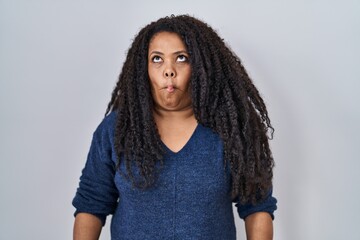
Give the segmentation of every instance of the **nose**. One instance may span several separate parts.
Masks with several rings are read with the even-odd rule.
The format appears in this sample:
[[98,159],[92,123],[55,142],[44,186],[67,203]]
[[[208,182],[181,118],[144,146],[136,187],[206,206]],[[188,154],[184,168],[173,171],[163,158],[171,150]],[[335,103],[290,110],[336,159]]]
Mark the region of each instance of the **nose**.
[[177,77],[176,76],[176,72],[175,69],[171,66],[167,66],[164,71],[164,74],[165,78],[170,78],[168,77],[173,78]]

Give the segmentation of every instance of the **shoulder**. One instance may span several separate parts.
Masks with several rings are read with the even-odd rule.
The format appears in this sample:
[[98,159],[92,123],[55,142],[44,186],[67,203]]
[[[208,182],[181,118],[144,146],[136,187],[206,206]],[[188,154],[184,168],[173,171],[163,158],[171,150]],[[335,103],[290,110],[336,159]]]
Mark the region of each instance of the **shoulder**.
[[94,132],[93,136],[95,140],[102,142],[113,142],[114,132],[115,134],[115,128],[117,116],[117,111],[113,111],[104,117]]
[[95,133],[101,133],[105,131],[113,131],[115,126],[117,113],[116,111],[113,111],[103,118],[99,125],[97,127],[95,131]]
[[223,143],[223,142],[219,134],[215,131],[214,130],[199,123],[197,129],[196,129],[198,133],[199,137],[200,140],[201,138],[202,143],[197,143],[200,144],[210,144],[211,146],[211,143],[214,144],[218,145],[222,147]]

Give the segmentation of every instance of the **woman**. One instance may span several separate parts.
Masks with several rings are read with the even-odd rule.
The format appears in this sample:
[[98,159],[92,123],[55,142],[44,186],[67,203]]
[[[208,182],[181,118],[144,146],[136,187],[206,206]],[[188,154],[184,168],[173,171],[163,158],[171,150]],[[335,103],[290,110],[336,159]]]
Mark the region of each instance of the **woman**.
[[247,239],[272,239],[274,211],[276,207],[276,200],[272,195],[272,169],[274,164],[267,137],[268,130],[273,131],[264,103],[237,56],[229,49],[211,27],[197,19],[189,16],[173,16],[163,18],[144,27],[137,35],[129,51],[103,120],[94,133],[88,157],[73,204],[75,209],[74,239],[98,239],[107,215],[112,214],[111,229],[112,239],[237,239],[231,203],[235,202],[240,217],[245,220]]

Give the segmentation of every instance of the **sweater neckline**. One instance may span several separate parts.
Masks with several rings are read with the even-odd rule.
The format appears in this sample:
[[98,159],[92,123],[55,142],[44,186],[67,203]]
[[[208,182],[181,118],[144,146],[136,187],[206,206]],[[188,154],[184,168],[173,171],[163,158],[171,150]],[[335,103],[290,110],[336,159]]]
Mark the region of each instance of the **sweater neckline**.
[[166,152],[167,152],[173,155],[178,155],[182,152],[186,150],[191,143],[195,137],[195,136],[197,133],[200,126],[200,125],[198,122],[197,125],[194,130],[192,134],[188,140],[185,144],[179,151],[175,152],[172,150],[161,140],[161,142],[163,146],[166,150]]

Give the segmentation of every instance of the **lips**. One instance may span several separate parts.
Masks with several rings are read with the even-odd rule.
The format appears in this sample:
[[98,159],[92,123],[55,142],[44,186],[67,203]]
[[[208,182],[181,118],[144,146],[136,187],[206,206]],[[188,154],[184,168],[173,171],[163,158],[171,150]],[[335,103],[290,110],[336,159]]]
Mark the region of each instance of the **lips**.
[[169,93],[174,92],[175,89],[173,85],[168,85],[166,89]]

